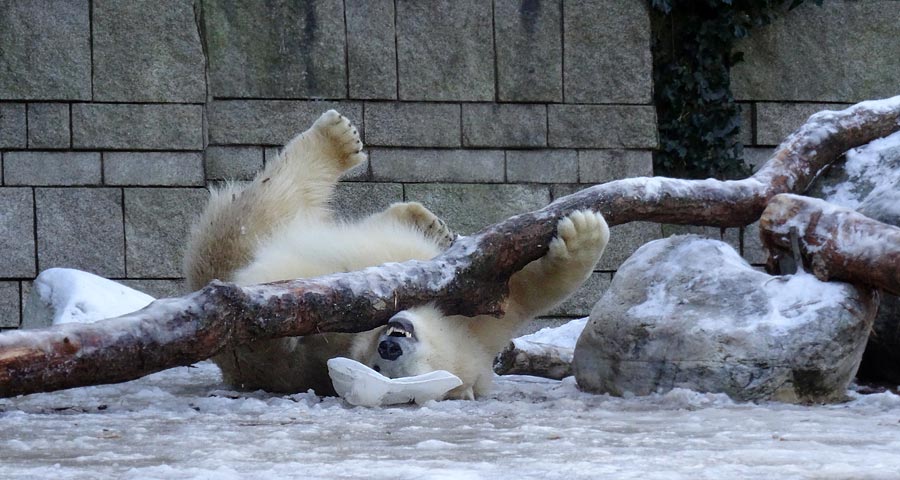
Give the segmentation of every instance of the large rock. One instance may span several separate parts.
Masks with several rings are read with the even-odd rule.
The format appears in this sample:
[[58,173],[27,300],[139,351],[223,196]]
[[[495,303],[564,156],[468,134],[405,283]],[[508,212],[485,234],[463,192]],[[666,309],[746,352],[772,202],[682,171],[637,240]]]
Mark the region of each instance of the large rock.
[[[868,217],[900,227],[900,132],[851,151],[816,182],[810,194],[844,207],[856,209]],[[900,385],[900,297],[884,293],[859,373],[860,378],[867,380],[884,381]]]
[[753,269],[727,243],[692,236],[677,236],[651,242],[639,249],[618,271],[609,289],[591,313],[590,320],[576,346],[573,367],[578,383],[585,390],[621,395],[629,392],[640,395],[677,388],[688,388],[703,392],[723,392],[738,400],[776,400],[790,402],[825,402],[841,400],[858,367],[877,304],[868,290],[837,282],[824,283],[807,274],[774,277]]

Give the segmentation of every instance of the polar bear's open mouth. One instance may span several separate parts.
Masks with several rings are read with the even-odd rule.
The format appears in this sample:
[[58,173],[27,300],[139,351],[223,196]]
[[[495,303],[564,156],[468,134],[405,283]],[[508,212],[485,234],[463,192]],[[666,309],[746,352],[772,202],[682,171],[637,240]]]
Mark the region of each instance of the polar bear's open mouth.
[[411,321],[403,317],[395,316],[387,324],[388,328],[385,334],[388,337],[392,337],[413,338],[415,329],[413,326]]

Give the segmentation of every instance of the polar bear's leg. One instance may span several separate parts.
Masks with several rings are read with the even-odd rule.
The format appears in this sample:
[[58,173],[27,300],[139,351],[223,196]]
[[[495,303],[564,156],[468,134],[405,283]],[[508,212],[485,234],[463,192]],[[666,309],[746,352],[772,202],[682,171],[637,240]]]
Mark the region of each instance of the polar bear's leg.
[[424,206],[417,202],[405,202],[401,203],[395,203],[385,210],[367,217],[364,221],[380,224],[386,221],[392,221],[412,226],[423,233],[426,237],[430,239],[443,250],[450,246],[455,238],[455,234],[450,229],[447,224]]
[[319,117],[310,129],[298,135],[287,144],[278,158],[261,173],[254,182],[259,181],[261,189],[270,193],[273,198],[262,199],[288,203],[291,209],[325,209],[333,193],[334,187],[341,174],[365,161],[366,155],[361,152],[363,145],[357,130],[348,119],[334,110],[329,110]]
[[512,277],[510,281],[510,308],[515,309],[518,313],[529,317],[543,313],[564,300],[578,288],[589,276],[602,255],[609,238],[609,229],[601,214],[585,210],[574,212],[558,222],[557,237],[552,240],[545,256],[533,262]]
[[364,161],[366,157],[361,151],[362,146],[357,129],[344,117],[331,109],[322,115],[310,128],[289,142],[278,157],[270,163],[245,187],[230,184],[212,192],[207,208],[196,223],[185,255],[185,274],[190,289],[198,289],[213,279],[230,279],[235,271],[247,265],[252,259],[253,251],[260,241],[269,237],[277,227],[300,215],[321,219],[329,217],[327,206],[340,174]]

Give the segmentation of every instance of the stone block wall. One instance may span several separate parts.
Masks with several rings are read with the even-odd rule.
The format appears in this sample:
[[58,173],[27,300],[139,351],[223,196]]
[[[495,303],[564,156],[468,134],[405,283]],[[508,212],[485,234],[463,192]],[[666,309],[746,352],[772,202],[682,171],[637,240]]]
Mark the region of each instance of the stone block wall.
[[[464,235],[593,183],[652,173],[652,149],[657,146],[656,117],[652,102],[649,12],[643,0],[315,0],[291,2],[249,2],[226,0],[0,0],[0,160],[2,167],[0,198],[0,328],[17,327],[23,300],[36,273],[54,266],[79,268],[122,281],[157,296],[183,294],[180,261],[189,223],[205,203],[208,185],[225,180],[247,180],[277,154],[278,148],[331,107],[339,110],[360,126],[371,161],[349,174],[338,188],[336,207],[346,216],[357,218],[398,201],[422,201]],[[658,225],[619,226],[608,256],[582,292],[552,314],[563,317],[586,315],[619,263],[642,242],[660,236]]]
[[[204,205],[210,183],[248,179],[277,154],[278,148],[328,108],[336,108],[360,126],[371,160],[339,184],[336,206],[346,216],[361,216],[402,200],[422,201],[463,234],[599,182],[652,173],[652,150],[657,146],[656,117],[653,106],[649,11],[645,0],[313,0],[290,2],[251,2],[227,0],[0,0],[0,252],[0,329],[18,326],[22,302],[36,273],[53,266],[77,267],[121,281],[159,297],[184,294],[179,263],[189,223]],[[762,157],[807,115],[823,106],[897,94],[898,11],[894,0],[832,1],[822,9],[804,5],[743,45],[747,61],[734,71],[734,89],[744,106],[749,161]],[[607,254],[585,287],[552,316],[585,316],[621,262],[640,245],[665,234],[690,231],[725,238],[755,264],[764,260],[753,226],[742,232],[637,223],[615,227]]]

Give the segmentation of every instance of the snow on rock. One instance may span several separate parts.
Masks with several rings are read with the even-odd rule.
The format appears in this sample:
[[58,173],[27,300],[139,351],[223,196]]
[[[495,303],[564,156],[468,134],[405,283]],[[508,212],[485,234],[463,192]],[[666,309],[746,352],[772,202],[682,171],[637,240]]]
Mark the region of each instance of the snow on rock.
[[[900,131],[888,136],[847,152],[845,158],[836,162],[828,172],[816,181],[809,194],[835,204],[856,210],[870,218],[900,227]],[[882,297],[880,307],[875,319],[872,333],[860,367],[859,377],[870,380],[900,383],[900,297],[884,293]],[[878,248],[877,244],[868,248]]]
[[502,375],[515,374],[536,376],[554,379],[560,379],[571,375],[571,364],[574,353],[575,345],[585,326],[588,318],[571,321],[561,326],[544,328],[534,333],[513,339],[509,346],[497,356],[494,367],[495,372]]
[[836,282],[822,282],[808,274],[774,277],[753,269],[727,243],[693,236],[682,236],[654,241],[643,246],[621,266],[608,290],[597,304],[575,350],[573,368],[580,387],[590,391],[622,395],[628,392],[640,395],[682,387],[707,392],[721,392],[742,400],[772,399],[789,402],[825,402],[841,400],[858,367],[877,305],[867,290]]
[[141,309],[153,301],[153,297],[115,282],[87,272],[65,268],[53,268],[43,271],[35,280],[33,286],[24,306],[22,328],[37,328],[66,323],[89,323],[108,318],[115,317]]

